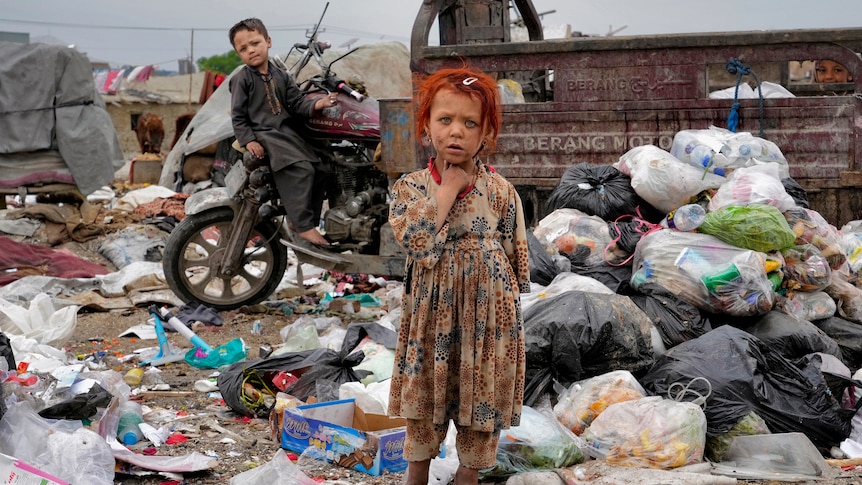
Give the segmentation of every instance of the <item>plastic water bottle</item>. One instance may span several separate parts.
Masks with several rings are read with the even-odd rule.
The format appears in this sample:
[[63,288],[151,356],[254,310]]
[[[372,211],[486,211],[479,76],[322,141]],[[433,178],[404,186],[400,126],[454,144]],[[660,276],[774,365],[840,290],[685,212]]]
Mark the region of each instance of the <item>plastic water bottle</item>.
[[661,225],[667,228],[685,232],[692,231],[698,228],[705,221],[706,211],[700,204],[688,204],[680,207],[676,210],[669,213],[666,218],[662,220]]
[[120,417],[119,418],[117,437],[124,445],[128,446],[136,444],[142,438],[142,433],[139,425],[143,422],[141,405],[132,401],[125,401],[120,406],[118,412]]
[[715,159],[716,153],[708,147],[704,145],[698,145],[694,147],[689,155],[692,164],[699,167],[702,167],[717,175],[724,176],[726,175],[726,170],[715,165]]

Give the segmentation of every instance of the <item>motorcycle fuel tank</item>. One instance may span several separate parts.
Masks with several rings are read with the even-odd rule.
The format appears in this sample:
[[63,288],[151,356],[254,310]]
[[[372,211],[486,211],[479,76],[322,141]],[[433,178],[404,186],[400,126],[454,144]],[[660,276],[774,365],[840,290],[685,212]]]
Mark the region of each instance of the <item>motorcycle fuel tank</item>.
[[[380,139],[379,105],[376,99],[369,97],[360,102],[344,94],[338,94],[338,104],[334,106],[315,113],[308,121],[305,126],[315,138],[363,139],[368,138]],[[322,91],[309,94],[314,99],[324,96],[326,94]]]

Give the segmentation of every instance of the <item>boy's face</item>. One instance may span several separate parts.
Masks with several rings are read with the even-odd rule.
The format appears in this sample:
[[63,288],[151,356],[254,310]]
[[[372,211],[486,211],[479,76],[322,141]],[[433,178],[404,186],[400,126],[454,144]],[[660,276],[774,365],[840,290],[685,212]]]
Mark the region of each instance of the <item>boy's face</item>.
[[815,78],[818,83],[845,83],[853,81],[851,75],[844,66],[831,60],[821,60],[816,62],[815,71]]
[[235,50],[245,64],[254,68],[259,68],[268,62],[268,51],[271,46],[271,39],[267,37],[265,38],[261,33],[256,30],[239,30],[234,37],[234,46]]

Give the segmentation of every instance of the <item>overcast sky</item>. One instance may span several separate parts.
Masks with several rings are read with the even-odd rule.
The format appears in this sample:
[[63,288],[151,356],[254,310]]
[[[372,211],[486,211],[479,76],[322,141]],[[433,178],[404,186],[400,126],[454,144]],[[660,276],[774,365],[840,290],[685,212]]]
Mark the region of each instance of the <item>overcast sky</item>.
[[[94,60],[108,61],[112,66],[131,65],[157,65],[160,69],[177,70],[177,59],[206,57],[227,52],[231,49],[226,32],[236,21],[249,17],[260,17],[270,30],[275,53],[286,53],[290,46],[305,39],[305,31],[319,19],[326,2],[322,0],[264,0],[242,1],[212,0],[150,0],[139,2],[96,0],[2,0],[0,4],[0,32],[28,32],[32,38],[51,36],[76,47]],[[592,35],[604,35],[613,31],[620,35],[816,28],[862,27],[862,11],[859,0],[732,0],[714,1],[692,0],[533,0],[536,10],[545,14],[542,23],[548,26],[570,25],[572,30]],[[330,41],[335,48],[351,42],[353,46],[385,40],[396,40],[408,44],[412,25],[422,0],[331,0],[319,39]]]

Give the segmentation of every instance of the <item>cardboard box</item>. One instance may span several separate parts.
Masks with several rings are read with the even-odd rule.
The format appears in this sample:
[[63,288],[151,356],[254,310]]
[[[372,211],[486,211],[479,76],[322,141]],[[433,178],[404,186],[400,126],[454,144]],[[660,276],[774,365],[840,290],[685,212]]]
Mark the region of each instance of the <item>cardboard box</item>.
[[69,485],[69,483],[44,472],[32,466],[4,454],[0,453],[0,484],[29,485]]
[[391,418],[385,415],[367,414],[355,405],[354,399],[346,399],[284,409],[281,447],[302,454],[309,446],[316,447],[325,460],[349,468],[373,475],[404,471],[408,464],[403,457],[403,451],[406,427],[406,420],[402,418]]

